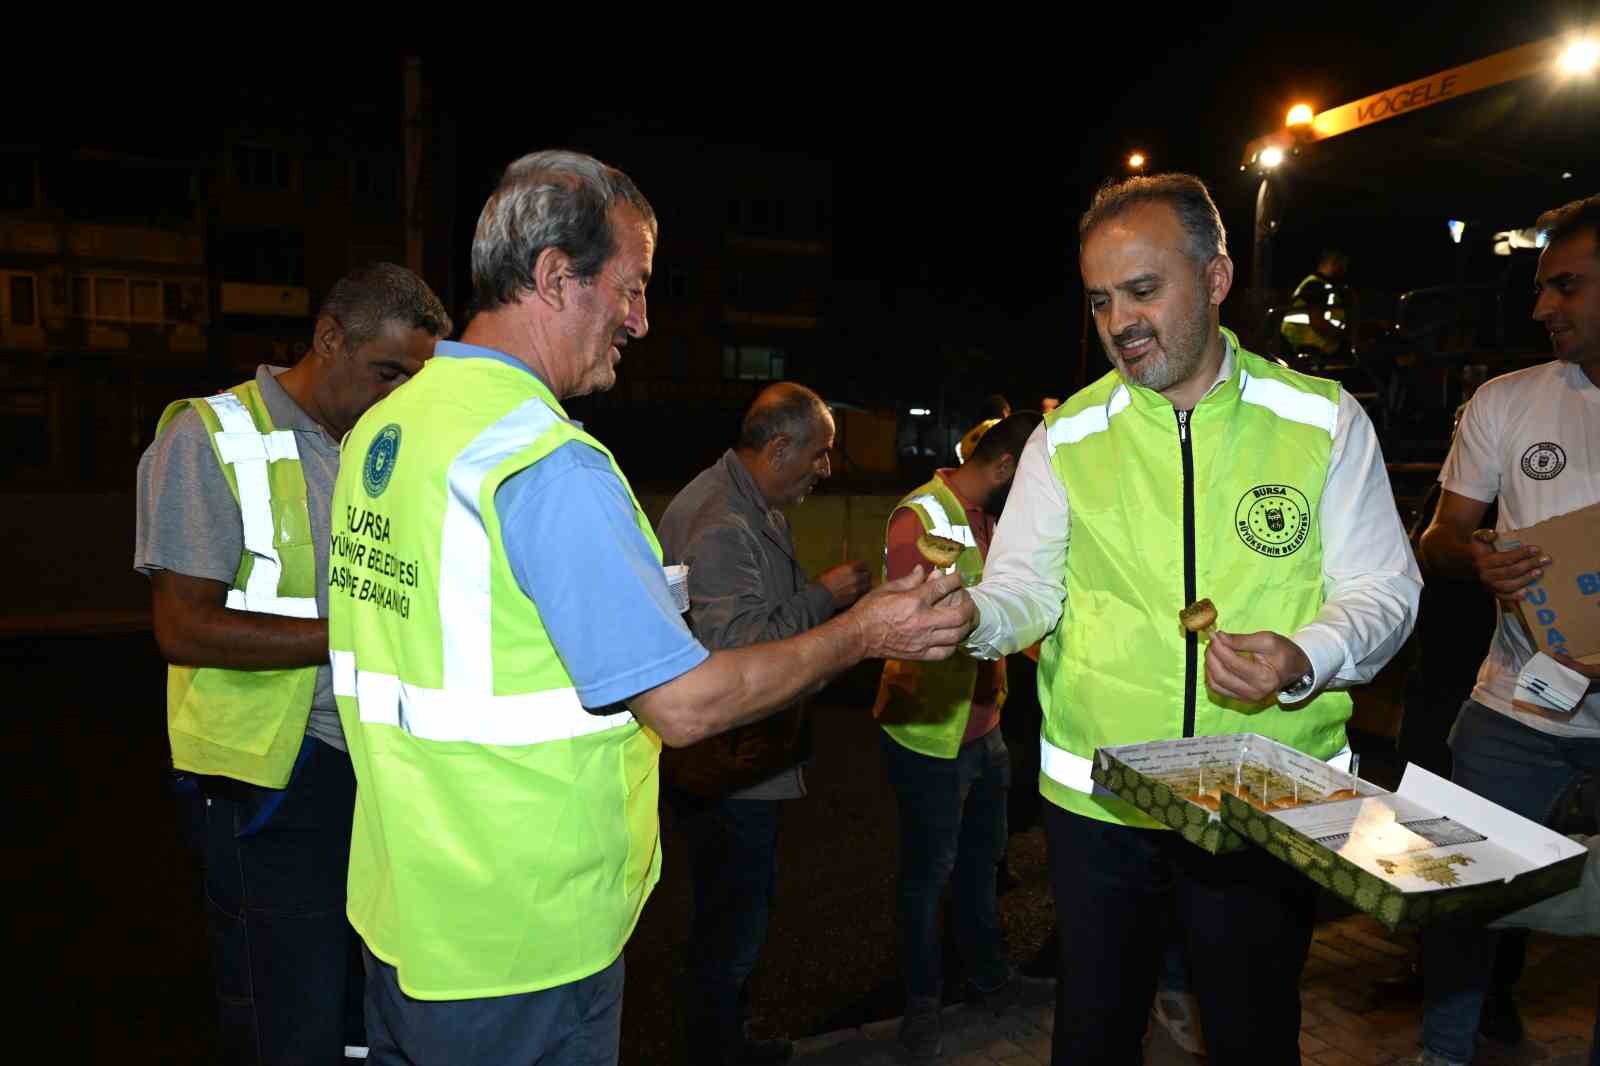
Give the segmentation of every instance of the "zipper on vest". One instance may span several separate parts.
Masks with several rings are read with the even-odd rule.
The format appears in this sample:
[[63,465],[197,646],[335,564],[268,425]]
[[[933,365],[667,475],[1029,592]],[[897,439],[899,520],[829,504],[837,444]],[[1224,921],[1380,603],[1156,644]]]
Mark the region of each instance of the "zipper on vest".
[[[1184,606],[1197,600],[1195,550],[1194,472],[1190,430],[1191,411],[1176,410],[1183,477],[1183,526]],[[1195,732],[1196,702],[1199,649],[1198,634],[1191,631],[1185,633],[1186,649],[1186,671],[1185,675],[1183,737],[1192,737]]]

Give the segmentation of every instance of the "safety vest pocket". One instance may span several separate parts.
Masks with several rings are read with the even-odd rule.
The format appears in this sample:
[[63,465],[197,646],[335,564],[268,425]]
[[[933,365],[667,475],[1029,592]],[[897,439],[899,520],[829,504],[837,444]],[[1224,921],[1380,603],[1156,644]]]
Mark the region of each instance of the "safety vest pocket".
[[176,675],[169,681],[169,728],[220,748],[265,757],[286,728],[303,732],[308,699],[263,702],[262,693],[289,692],[304,686],[308,698],[310,684],[314,684],[313,672],[301,670],[235,671],[203,669],[188,671],[188,684],[183,686]]

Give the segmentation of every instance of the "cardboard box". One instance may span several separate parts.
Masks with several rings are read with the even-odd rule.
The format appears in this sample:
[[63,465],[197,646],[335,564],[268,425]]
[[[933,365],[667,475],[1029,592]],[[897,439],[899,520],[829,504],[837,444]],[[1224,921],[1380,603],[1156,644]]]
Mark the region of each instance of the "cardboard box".
[[1542,577],[1524,589],[1516,610],[1535,647],[1549,656],[1561,651],[1585,662],[1600,662],[1600,503],[1496,537],[1496,548],[1505,551],[1525,544],[1538,545],[1551,560]]
[[[1221,795],[1224,787],[1245,785],[1241,771],[1254,746],[1273,743],[1251,733],[1178,739],[1097,749],[1090,774],[1097,784],[1162,823],[1180,832],[1188,842],[1216,855],[1249,847],[1249,841],[1220,817]],[[1339,788],[1352,787],[1375,794],[1382,790],[1343,774],[1338,776],[1354,784],[1318,785],[1327,775],[1337,773],[1322,762],[1277,744],[1273,746],[1293,755],[1305,766],[1282,782],[1290,799],[1303,793],[1307,800]],[[1194,797],[1207,793],[1220,809],[1212,810]],[[1274,783],[1267,783],[1269,798],[1283,798],[1270,795]]]
[[1276,742],[1253,736],[1246,758],[1283,774],[1310,777],[1312,789],[1357,788],[1361,796],[1268,811],[1232,793],[1223,794],[1221,818],[1224,825],[1394,930],[1451,920],[1482,922],[1577,886],[1587,854],[1583,846],[1462,789],[1414,764],[1408,766],[1397,793],[1390,793],[1350,777]]

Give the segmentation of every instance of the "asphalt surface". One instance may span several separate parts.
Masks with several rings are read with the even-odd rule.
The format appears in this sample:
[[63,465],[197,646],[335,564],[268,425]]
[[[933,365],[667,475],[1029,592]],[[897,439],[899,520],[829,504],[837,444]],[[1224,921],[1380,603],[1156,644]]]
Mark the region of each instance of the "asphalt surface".
[[[0,684],[13,702],[5,726],[13,783],[13,940],[23,973],[13,1049],[38,1049],[14,1061],[197,1063],[214,1061],[215,1024],[195,862],[181,842],[167,771],[162,665],[148,634],[0,640]],[[900,1014],[902,1002],[894,963],[892,897],[896,850],[894,806],[880,764],[876,730],[868,713],[877,672],[868,666],[848,675],[823,694],[816,709],[817,758],[806,798],[788,804],[782,831],[777,909],[752,995],[763,1029],[799,1037],[858,1026]],[[672,976],[686,935],[689,903],[683,849],[669,819],[664,827],[663,877],[627,950],[622,1063],[651,1064],[674,1061]],[[1011,864],[1022,883],[1001,900],[1013,957],[1029,958],[1052,924],[1042,835],[1037,829],[1013,838]]]

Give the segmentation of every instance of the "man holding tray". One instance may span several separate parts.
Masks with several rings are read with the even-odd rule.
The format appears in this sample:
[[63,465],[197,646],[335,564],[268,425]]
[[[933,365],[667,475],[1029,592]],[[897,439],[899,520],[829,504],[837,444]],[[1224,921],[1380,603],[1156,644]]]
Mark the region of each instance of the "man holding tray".
[[[1532,820],[1547,824],[1582,773],[1600,771],[1600,695],[1594,691],[1600,668],[1559,655],[1562,664],[1592,680],[1587,695],[1571,713],[1546,712],[1512,699],[1518,675],[1535,652],[1513,609],[1522,589],[1539,578],[1550,561],[1537,544],[1501,551],[1474,537],[1490,503],[1498,501],[1497,532],[1506,533],[1600,502],[1600,456],[1591,430],[1600,420],[1600,197],[1592,195],[1546,213],[1536,224],[1548,237],[1537,271],[1534,318],[1547,328],[1557,360],[1486,382],[1467,407],[1439,479],[1444,490],[1434,520],[1421,539],[1421,554],[1432,573],[1480,580],[1502,603],[1497,627],[1470,698],[1464,703],[1451,735],[1454,782]],[[1424,1063],[1469,1063],[1494,959],[1495,934],[1444,928],[1424,938]]]
[[[1299,1062],[1298,979],[1311,939],[1313,886],[1262,850],[1212,856],[1117,798],[1093,790],[1090,761],[1096,747],[1253,731],[1327,761],[1345,754],[1350,699],[1341,689],[1369,680],[1403,644],[1413,624],[1421,581],[1396,511],[1377,440],[1365,412],[1337,384],[1294,373],[1243,349],[1218,320],[1234,274],[1220,217],[1202,182],[1185,174],[1134,178],[1100,190],[1080,225],[1080,262],[1098,332],[1115,369],[1053,411],[1029,440],[980,585],[970,591],[980,616],[967,648],[991,658],[1044,639],[1038,682],[1044,714],[1040,787],[1045,798],[1061,949],[1053,1055],[1054,1063],[1136,1063],[1172,917],[1183,925],[1209,1054],[1216,1062]],[[1178,612],[1203,597],[1216,603],[1215,633],[1180,629]]]

